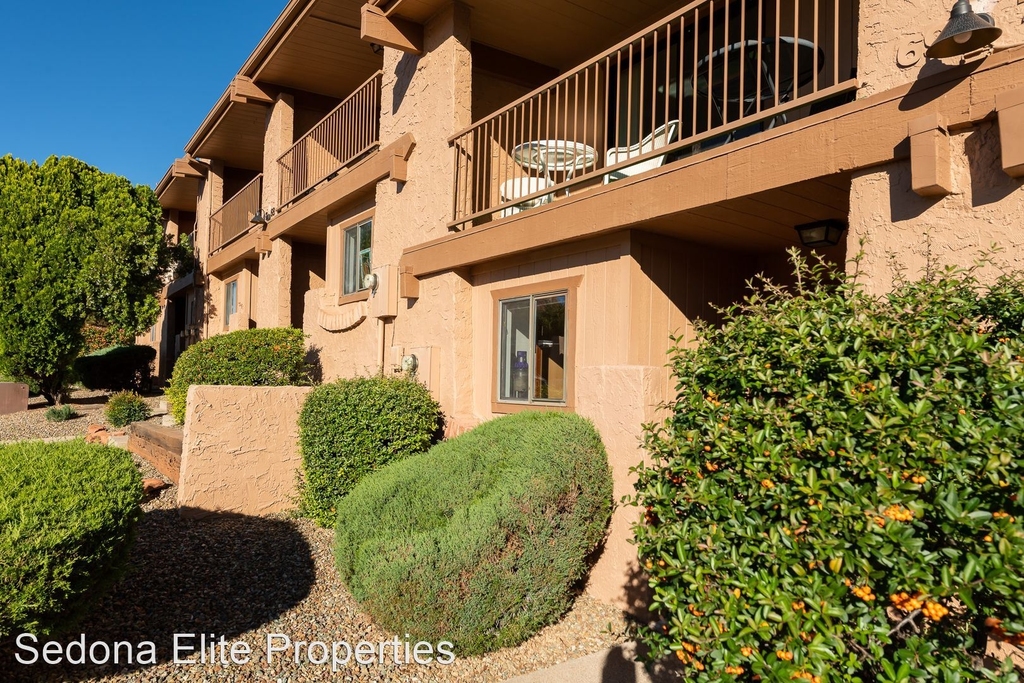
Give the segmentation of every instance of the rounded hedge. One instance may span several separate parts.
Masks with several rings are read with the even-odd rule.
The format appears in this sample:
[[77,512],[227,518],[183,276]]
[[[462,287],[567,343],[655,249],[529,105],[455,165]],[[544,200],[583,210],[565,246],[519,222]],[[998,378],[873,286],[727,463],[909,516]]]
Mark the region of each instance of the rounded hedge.
[[356,598],[384,628],[430,642],[451,641],[459,657],[519,644],[566,613],[588,568],[588,557],[603,538],[612,506],[612,482],[605,449],[591,422],[572,414],[528,412],[492,421],[421,454],[392,465],[362,481],[338,506],[335,552],[338,571]]
[[387,464],[427,450],[435,440],[441,424],[440,407],[423,385],[410,378],[377,376],[341,380],[315,388],[306,398],[299,418],[300,442],[303,464],[300,500],[301,511],[325,527],[334,527],[337,501],[351,490],[359,480]]
[[146,421],[151,415],[151,410],[144,398],[133,392],[124,391],[114,394],[109,398],[105,408],[105,415],[108,422],[115,427],[123,427],[135,422]]
[[141,345],[121,345],[104,348],[80,357],[74,362],[74,371],[82,385],[91,390],[148,390],[152,383],[152,366],[157,354],[153,347]]
[[127,451],[74,441],[57,443],[27,442],[0,447],[0,637],[23,631],[43,635],[67,628],[116,577],[126,560],[135,522],[139,518],[142,489],[139,473]]
[[984,658],[988,638],[1024,643],[1024,462],[1020,457],[1024,436],[1024,277],[1005,277],[988,290],[967,273],[954,272],[898,287],[886,297],[869,297],[849,277],[797,262],[798,286],[791,292],[768,287],[729,311],[721,328],[702,327],[696,349],[674,348],[672,362],[679,389],[670,420],[646,431],[650,465],[640,466],[635,502],[645,508],[644,520],[634,528],[641,561],[649,574],[653,596],[649,607],[662,621],[641,633],[654,658],[672,653],[690,667],[689,681],[943,681],[1016,680],[1015,675]]
[[274,386],[309,384],[309,369],[307,365],[303,330],[291,328],[265,328],[236,331],[211,337],[191,346],[177,359],[166,394],[172,416],[180,425],[184,422],[188,389],[192,385]]

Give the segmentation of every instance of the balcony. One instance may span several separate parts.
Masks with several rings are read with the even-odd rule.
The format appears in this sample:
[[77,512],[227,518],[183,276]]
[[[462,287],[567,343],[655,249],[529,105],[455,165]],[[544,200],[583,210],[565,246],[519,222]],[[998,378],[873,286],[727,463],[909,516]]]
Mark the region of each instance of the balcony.
[[379,122],[381,75],[379,70],[277,159],[280,182],[279,195],[282,209],[296,201],[377,146],[379,141]]
[[262,202],[262,173],[247,184],[211,215],[211,253],[218,251],[244,234],[252,227],[251,218],[260,210]]
[[597,187],[622,181],[680,159],[784,125],[854,99],[856,88],[856,3],[852,0],[698,0],[480,121],[450,139],[454,154],[453,217],[449,229],[461,229],[503,218]]

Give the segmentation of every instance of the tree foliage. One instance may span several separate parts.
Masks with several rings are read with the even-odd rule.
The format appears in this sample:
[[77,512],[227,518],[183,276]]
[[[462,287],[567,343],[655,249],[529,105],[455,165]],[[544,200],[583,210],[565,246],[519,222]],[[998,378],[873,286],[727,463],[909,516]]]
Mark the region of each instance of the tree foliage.
[[845,276],[797,261],[798,286],[792,291],[766,287],[729,311],[721,328],[703,327],[698,347],[671,351],[678,392],[669,420],[646,430],[650,464],[638,467],[636,503],[645,508],[644,520],[634,528],[640,556],[652,586],[651,610],[662,620],[641,635],[656,656],[673,654],[688,666],[688,681],[1017,681],[1017,674],[984,657],[989,639],[1024,645],[1024,473],[1020,456],[1024,432],[1024,276],[1008,275],[985,288],[968,272],[948,272],[901,286],[885,297],[870,297]]
[[59,402],[70,380],[72,363],[86,344],[83,329],[87,321],[97,321],[135,335],[153,324],[159,312],[157,293],[170,258],[160,222],[161,209],[154,192],[147,186],[134,186],[123,177],[102,172],[72,157],[51,157],[42,165],[20,161],[8,155],[0,159],[0,372],[32,382],[50,402]]

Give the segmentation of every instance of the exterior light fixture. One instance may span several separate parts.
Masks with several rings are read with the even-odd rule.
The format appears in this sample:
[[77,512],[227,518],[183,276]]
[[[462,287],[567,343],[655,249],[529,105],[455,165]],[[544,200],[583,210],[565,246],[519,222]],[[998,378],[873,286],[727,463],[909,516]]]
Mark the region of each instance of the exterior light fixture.
[[834,246],[838,244],[847,226],[842,220],[829,219],[800,225],[795,228],[803,245],[807,247]]
[[377,55],[383,54],[384,50],[384,46],[378,43],[371,42],[370,47],[373,53]]
[[265,213],[262,209],[258,209],[256,213],[251,217],[250,222],[253,225],[259,225],[266,226],[269,221],[271,215],[269,211]]
[[951,11],[950,18],[945,27],[925,54],[929,58],[946,58],[966,54],[992,44],[1002,34],[1002,30],[996,27],[994,17],[985,13],[974,13],[969,0],[957,0]]

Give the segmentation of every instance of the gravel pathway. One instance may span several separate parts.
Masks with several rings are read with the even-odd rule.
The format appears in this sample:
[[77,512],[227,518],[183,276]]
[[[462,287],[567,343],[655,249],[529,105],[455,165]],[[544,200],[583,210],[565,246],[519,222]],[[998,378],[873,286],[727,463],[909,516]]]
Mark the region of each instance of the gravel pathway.
[[[85,633],[87,646],[97,641],[154,642],[159,663],[146,666],[22,665],[15,662],[12,642],[0,644],[0,676],[4,681],[75,682],[263,681],[297,683],[308,681],[414,682],[499,681],[598,651],[626,640],[627,624],[618,610],[583,595],[564,620],[520,646],[478,657],[458,658],[451,665],[394,664],[392,640],[396,634],[384,632],[364,614],[338,578],[332,564],[332,533],[305,520],[280,517],[263,518],[221,515],[199,520],[181,520],[175,508],[175,490],[172,486],[144,505],[130,572],[73,631],[59,642],[68,643]],[[311,664],[304,648],[297,663],[292,649],[266,664],[266,638],[277,632],[297,641],[388,643],[387,662],[361,666],[351,661],[334,674],[330,663]],[[171,661],[174,633],[204,633],[224,636],[227,642],[245,642],[251,649],[249,664],[175,664]],[[137,459],[144,477],[161,477],[150,466]],[[313,660],[324,656],[314,645]],[[404,634],[397,634],[404,649]]]
[[[43,397],[29,398],[29,410],[6,415],[0,415],[0,443],[31,439],[57,439],[84,436],[90,423],[105,423],[103,411],[110,392],[79,389],[72,391],[68,402],[78,414],[76,418],[63,422],[51,422],[46,420],[45,416],[48,406]],[[159,405],[164,396],[160,395],[145,398],[154,412],[159,412]],[[159,417],[150,419],[159,422]]]

